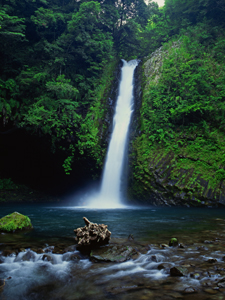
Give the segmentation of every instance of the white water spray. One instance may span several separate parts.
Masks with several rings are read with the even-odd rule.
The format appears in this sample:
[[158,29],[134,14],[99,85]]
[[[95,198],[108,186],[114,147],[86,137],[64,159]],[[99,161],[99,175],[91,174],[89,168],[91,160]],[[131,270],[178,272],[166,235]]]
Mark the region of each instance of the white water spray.
[[122,207],[121,181],[123,165],[125,156],[126,144],[128,133],[129,126],[132,113],[133,99],[133,79],[134,71],[138,63],[136,59],[129,62],[123,60],[123,64],[118,98],[117,100],[115,113],[113,121],[113,130],[107,154],[103,175],[102,183],[100,193],[91,199],[88,206],[95,208],[117,208]]

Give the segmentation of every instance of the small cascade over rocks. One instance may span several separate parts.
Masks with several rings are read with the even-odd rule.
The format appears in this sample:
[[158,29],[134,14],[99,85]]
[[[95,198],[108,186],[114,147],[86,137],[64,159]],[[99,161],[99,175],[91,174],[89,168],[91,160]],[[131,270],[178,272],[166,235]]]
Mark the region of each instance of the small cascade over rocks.
[[119,208],[123,207],[122,200],[121,183],[127,140],[130,121],[133,110],[133,83],[134,71],[138,63],[137,59],[127,62],[123,59],[123,65],[121,74],[121,78],[115,113],[113,121],[113,130],[109,146],[105,163],[101,187],[100,193],[90,199],[88,206],[95,208]]

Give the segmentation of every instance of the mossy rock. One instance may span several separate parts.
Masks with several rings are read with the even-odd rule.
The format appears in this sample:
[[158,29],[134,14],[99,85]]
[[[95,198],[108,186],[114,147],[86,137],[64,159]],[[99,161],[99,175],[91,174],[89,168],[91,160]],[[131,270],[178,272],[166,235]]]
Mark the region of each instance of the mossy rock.
[[33,228],[33,227],[29,218],[29,217],[23,215],[17,212],[15,212],[13,213],[8,215],[0,219],[0,232],[13,232],[23,230],[28,230]]
[[178,242],[177,238],[171,238],[169,244],[169,246],[178,246]]

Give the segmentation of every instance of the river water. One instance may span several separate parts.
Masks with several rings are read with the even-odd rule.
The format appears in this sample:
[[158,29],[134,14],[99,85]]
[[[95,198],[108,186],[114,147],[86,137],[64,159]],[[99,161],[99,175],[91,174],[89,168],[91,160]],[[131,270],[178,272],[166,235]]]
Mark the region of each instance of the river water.
[[[34,227],[33,231],[22,234],[5,234],[0,236],[0,276],[2,288],[0,286],[0,299],[11,300],[56,299],[60,300],[79,299],[189,299],[195,295],[199,299],[225,299],[225,287],[219,282],[225,275],[224,251],[225,239],[225,229],[224,210],[220,209],[182,208],[154,208],[156,207],[113,209],[107,210],[79,209],[75,207],[65,207],[34,205],[14,205],[13,210],[29,216]],[[107,224],[109,229],[112,233],[110,244],[125,245],[132,245],[139,254],[121,263],[101,262],[93,262],[88,257],[82,256],[77,259],[79,253],[75,248],[75,243],[73,229],[84,226],[83,215],[93,222]],[[170,269],[175,266],[182,266],[188,270],[182,277],[174,277],[170,275]],[[183,248],[177,247],[162,247],[162,244],[168,244],[171,237],[177,237]],[[12,212],[12,206],[3,206],[0,211],[0,217]],[[130,233],[134,238],[133,242],[128,240]],[[54,248],[59,250],[54,252]]]

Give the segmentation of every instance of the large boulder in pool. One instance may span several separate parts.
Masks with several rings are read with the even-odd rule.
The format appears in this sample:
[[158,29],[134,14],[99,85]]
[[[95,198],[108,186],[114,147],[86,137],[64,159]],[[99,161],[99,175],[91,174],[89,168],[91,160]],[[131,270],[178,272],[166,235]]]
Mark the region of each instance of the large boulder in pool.
[[12,232],[24,230],[28,230],[33,228],[31,221],[28,217],[17,212],[15,212],[13,213],[8,215],[0,219],[0,232]]
[[122,245],[118,245],[114,244],[115,245],[108,245],[104,247],[102,247],[98,249],[93,249],[90,254],[90,257],[93,262],[124,262],[132,258],[137,258],[138,254],[137,250],[131,246]]
[[90,222],[86,217],[83,217],[85,223],[85,227],[78,228],[74,230],[76,237],[77,243],[78,241],[77,249],[81,251],[91,251],[92,249],[99,248],[100,246],[108,244],[108,243],[110,239],[111,233],[107,228],[109,226],[102,224],[98,224]]

